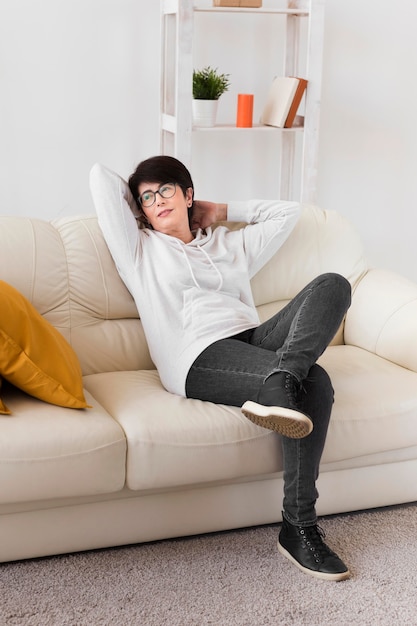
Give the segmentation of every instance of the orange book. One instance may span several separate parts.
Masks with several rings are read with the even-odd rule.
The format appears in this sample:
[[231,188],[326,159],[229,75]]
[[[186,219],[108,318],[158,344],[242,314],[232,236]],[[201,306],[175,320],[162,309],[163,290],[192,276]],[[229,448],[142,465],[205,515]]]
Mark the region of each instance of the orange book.
[[292,127],[296,115],[303,96],[307,86],[307,80],[302,78],[297,78],[298,82],[298,85],[289,110],[284,126],[286,128]]

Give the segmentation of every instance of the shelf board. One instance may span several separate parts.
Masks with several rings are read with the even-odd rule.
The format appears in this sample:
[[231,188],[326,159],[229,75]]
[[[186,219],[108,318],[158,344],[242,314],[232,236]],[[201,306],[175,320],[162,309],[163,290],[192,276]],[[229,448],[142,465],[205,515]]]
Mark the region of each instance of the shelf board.
[[[196,13],[246,13],[254,15],[255,14],[270,14],[305,17],[308,17],[310,13],[308,9],[294,8],[285,8],[263,7],[256,8],[246,7],[228,7],[206,6],[201,6],[195,5],[192,10]],[[178,0],[163,0],[162,11],[163,15],[173,14],[177,14],[179,10]]]
[[284,15],[305,16],[309,16],[309,11],[305,9],[274,8],[262,7],[257,8],[241,7],[204,7],[194,6],[194,12],[199,13],[199,12],[214,13],[239,13],[262,14],[279,14]]
[[[282,128],[266,125],[259,123],[254,123],[252,127],[237,127],[235,123],[219,124],[210,127],[196,126],[192,125],[192,132],[200,132],[252,132],[256,131],[267,132],[287,132],[302,131],[304,127],[304,116],[297,114],[294,125],[290,128]],[[161,123],[161,130],[175,134],[177,131],[177,120],[175,116],[166,114],[162,114]]]
[[237,127],[236,125],[228,124],[216,124],[215,126],[209,127],[193,126],[193,132],[255,132],[259,131],[262,132],[287,132],[302,131],[304,126],[300,125],[294,126],[290,128],[281,128],[259,124],[255,124],[251,127]]

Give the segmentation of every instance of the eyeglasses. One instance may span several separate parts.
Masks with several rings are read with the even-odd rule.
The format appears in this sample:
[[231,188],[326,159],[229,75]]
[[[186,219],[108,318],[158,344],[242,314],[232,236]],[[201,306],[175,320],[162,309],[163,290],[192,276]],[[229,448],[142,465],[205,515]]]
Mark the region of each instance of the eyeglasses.
[[147,190],[140,195],[138,199],[142,207],[147,208],[151,207],[155,203],[156,199],[156,194],[159,194],[162,198],[166,199],[170,198],[174,196],[176,192],[176,183],[165,183],[159,187],[156,191]]

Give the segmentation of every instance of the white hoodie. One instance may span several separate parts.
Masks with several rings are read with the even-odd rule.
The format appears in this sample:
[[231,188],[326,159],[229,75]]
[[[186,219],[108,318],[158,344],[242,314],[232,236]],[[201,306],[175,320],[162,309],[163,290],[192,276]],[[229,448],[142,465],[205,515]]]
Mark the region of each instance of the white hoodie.
[[152,358],[165,388],[173,393],[185,396],[185,383],[188,372],[195,359],[203,350],[214,342],[257,326],[259,319],[252,296],[250,280],[274,254],[287,238],[299,217],[300,205],[294,202],[253,200],[228,202],[227,221],[248,223],[243,229],[230,230],[223,226],[197,231],[192,242],[185,244],[177,238],[149,229],[139,229],[132,211],[132,197],[126,183],[115,174],[97,164],[91,172],[91,188],[100,226],[119,273],[134,299],[140,315]]

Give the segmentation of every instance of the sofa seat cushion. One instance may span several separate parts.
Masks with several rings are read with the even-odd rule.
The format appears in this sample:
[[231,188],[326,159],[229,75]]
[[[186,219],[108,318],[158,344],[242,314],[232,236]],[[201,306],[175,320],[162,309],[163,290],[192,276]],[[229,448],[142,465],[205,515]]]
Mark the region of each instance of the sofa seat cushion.
[[335,393],[335,402],[323,456],[322,463],[353,459],[364,456],[409,448],[417,445],[417,373],[399,366],[370,352],[354,346],[330,346],[319,361],[331,377]]
[[28,395],[14,387],[4,384],[4,399],[12,414],[0,416],[1,435],[0,442],[0,503],[7,503],[102,494],[117,491],[123,488],[125,480],[126,441],[122,429],[88,392],[85,397],[92,408],[75,410],[45,403]]
[[282,465],[280,439],[275,434],[253,424],[243,416],[238,408],[212,404],[171,394],[164,389],[155,370],[144,370],[94,374],[84,377],[85,387],[120,424],[125,432],[128,444],[126,479],[128,487],[133,490],[163,488],[259,475],[279,471]]
[[[259,475],[282,471],[282,455],[279,435],[256,426],[244,417],[238,408],[187,399],[168,393],[162,386],[156,371],[120,372],[95,374],[84,377],[85,386],[120,424],[125,432],[128,443],[126,485],[133,490],[163,488]],[[368,352],[352,346],[330,346],[320,361],[330,374],[335,390],[335,403],[322,463],[344,462],[353,466],[356,458],[383,453],[417,446],[417,374],[399,367]]]

